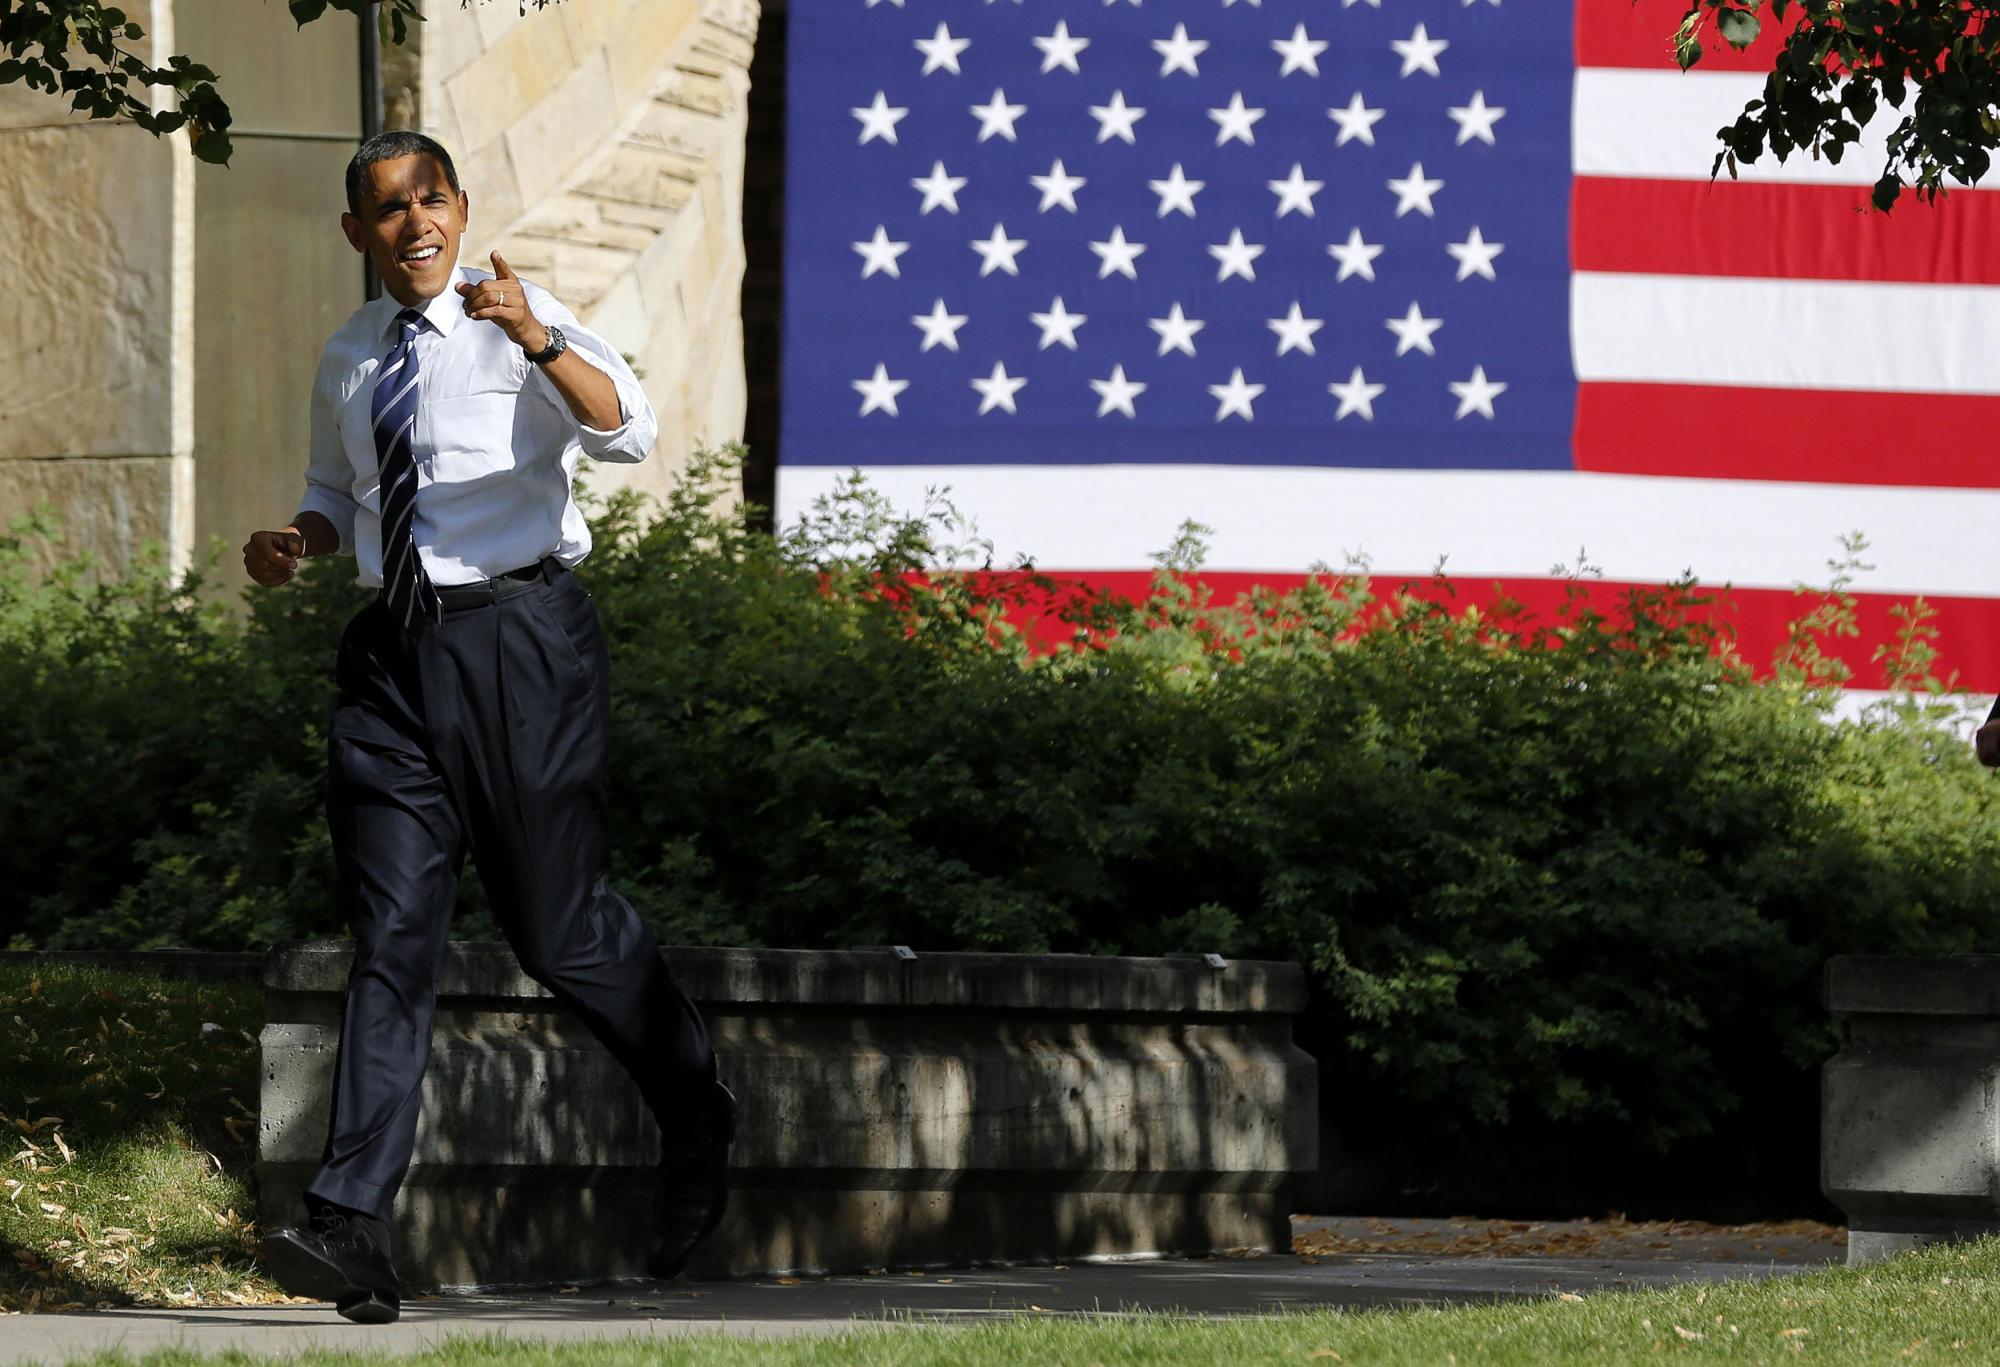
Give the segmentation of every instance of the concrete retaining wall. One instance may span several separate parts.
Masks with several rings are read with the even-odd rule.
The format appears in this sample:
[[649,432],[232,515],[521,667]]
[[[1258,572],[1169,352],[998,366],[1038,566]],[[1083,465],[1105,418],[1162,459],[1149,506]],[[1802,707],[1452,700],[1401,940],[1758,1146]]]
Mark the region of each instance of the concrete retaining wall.
[[1927,957],[1843,956],[1829,961],[1826,984],[1827,1007],[1848,1020],[1848,1046],[1823,1067],[1821,1183],[1825,1195],[1849,1215],[1849,1264],[1867,1263],[1920,1245],[2000,1232],[2000,954]]
[[[707,1276],[1289,1247],[1287,1182],[1312,1166],[1317,1147],[1317,1068],[1292,1042],[1291,1019],[1304,1005],[1305,977],[1294,964],[1054,956],[704,949],[668,949],[677,979],[706,1012],[724,1078],[741,1101],[729,1217],[691,1273]],[[455,1285],[566,1282],[638,1276],[656,1136],[634,1089],[598,1045],[495,945],[454,944],[446,964],[415,1160],[398,1208],[398,1266],[413,1283]],[[263,1220],[290,1221],[320,1153],[349,947],[332,941],[279,946],[266,960],[260,1175]]]

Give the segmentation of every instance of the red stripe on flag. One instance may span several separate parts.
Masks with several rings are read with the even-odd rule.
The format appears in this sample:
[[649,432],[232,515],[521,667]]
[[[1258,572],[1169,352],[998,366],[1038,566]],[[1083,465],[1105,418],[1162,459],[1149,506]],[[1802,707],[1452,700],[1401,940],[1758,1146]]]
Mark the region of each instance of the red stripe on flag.
[[1611,382],[1580,383],[1573,446],[1577,469],[1601,473],[1840,484],[2000,488],[2000,465],[1976,435],[2000,428],[2000,396],[1781,389]]
[[[1925,602],[1937,611],[1930,621],[1938,630],[1936,674],[1943,679],[1958,671],[1960,685],[1977,694],[2000,692],[2000,600],[1925,596]],[[1788,624],[1806,613],[1819,599],[1787,589],[1705,588],[1726,597],[1715,619],[1733,634],[1738,654],[1766,677],[1775,652],[1788,636]],[[1879,690],[1887,685],[1883,668],[1872,660],[1877,646],[1895,646],[1899,624],[1891,609],[1911,602],[1915,595],[1860,593],[1856,595],[1859,637],[1820,641],[1822,649],[1845,660],[1855,672],[1850,687]],[[1474,604],[1488,610],[1503,594],[1522,604],[1535,623],[1556,622],[1570,581],[1529,577],[1487,581],[1469,577],[1452,582],[1454,610]],[[1211,571],[1198,576],[1224,604],[1258,584],[1280,589],[1302,582],[1304,575]],[[1134,600],[1145,597],[1151,580],[1150,572],[1071,572],[1043,570],[1054,578],[1100,587]],[[1620,595],[1634,585],[1593,579],[1583,583],[1594,607],[1616,620]],[[1373,577],[1375,594],[1386,597],[1407,584],[1428,599],[1441,593],[1427,578]],[[1065,638],[1059,623],[1043,619],[1024,623],[1037,643],[1051,645]]]
[[1866,209],[1868,189],[1854,186],[1630,179],[1588,176],[1573,180],[1571,225],[1573,265],[1581,271],[1921,283],[2000,284],[2000,255],[1990,248],[2000,237],[2000,192],[1961,189],[1929,205],[1907,193],[1889,215]]
[[[1575,35],[1576,64],[1580,67],[1675,69],[1672,40],[1689,5],[1688,0],[1576,0]],[[1702,30],[1704,55],[1694,71],[1754,71],[1767,73],[1773,69],[1783,35],[1797,23],[1795,16],[1776,24],[1767,13],[1760,15],[1760,36],[1741,52],[1721,40],[1712,15]]]

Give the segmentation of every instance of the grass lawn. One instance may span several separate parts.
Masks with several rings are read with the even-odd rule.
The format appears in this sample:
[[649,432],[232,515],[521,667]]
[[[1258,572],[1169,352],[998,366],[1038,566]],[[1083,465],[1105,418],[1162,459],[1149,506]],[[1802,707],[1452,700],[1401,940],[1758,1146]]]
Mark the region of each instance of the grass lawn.
[[257,1032],[261,1023],[261,991],[252,984],[204,985],[63,966],[0,965],[0,1033],[7,1041],[0,1073],[0,1128],[8,1142],[0,1152],[0,1311],[129,1304],[258,1303],[285,1299],[253,1266],[252,1179],[256,1145]]
[[[1970,1363],[2000,1361],[2000,1239],[1934,1251],[1860,1271],[1833,1270],[1764,1282],[1597,1295],[1494,1307],[1396,1312],[1316,1313],[1218,1322],[1154,1315],[1130,1320],[1045,1317],[956,1328],[861,1328],[838,1334],[773,1342],[705,1337],[543,1346],[467,1337],[396,1361],[426,1367],[495,1363],[603,1367],[657,1363],[789,1367],[806,1364],[966,1364],[970,1367],[1043,1367],[1047,1364],[1364,1363],[1619,1363],[1657,1360],[1890,1364],[1941,1360]],[[359,1353],[322,1353],[293,1359],[314,1364],[387,1363],[389,1358]],[[148,1365],[253,1361],[180,1352],[141,1358]],[[113,1356],[87,1360],[100,1365],[132,1360]]]

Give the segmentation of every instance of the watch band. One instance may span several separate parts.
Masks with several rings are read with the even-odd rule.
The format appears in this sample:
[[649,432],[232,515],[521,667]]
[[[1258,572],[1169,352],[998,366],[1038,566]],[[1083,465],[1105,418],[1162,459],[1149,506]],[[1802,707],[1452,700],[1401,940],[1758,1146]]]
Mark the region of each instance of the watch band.
[[527,354],[526,359],[535,365],[545,365],[560,356],[567,348],[566,338],[559,327],[553,324],[546,324],[545,328],[549,338],[548,344],[543,351]]

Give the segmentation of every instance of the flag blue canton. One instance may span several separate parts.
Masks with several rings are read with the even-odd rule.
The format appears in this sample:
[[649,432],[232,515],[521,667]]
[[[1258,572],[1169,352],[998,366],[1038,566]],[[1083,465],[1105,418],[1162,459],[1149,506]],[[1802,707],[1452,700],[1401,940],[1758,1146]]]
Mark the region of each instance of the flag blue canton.
[[1572,12],[1552,0],[1162,0],[1050,3],[1039,0],[794,0],[790,10],[782,432],[786,465],[1205,463],[1423,468],[1569,469],[1576,393],[1569,333]]

